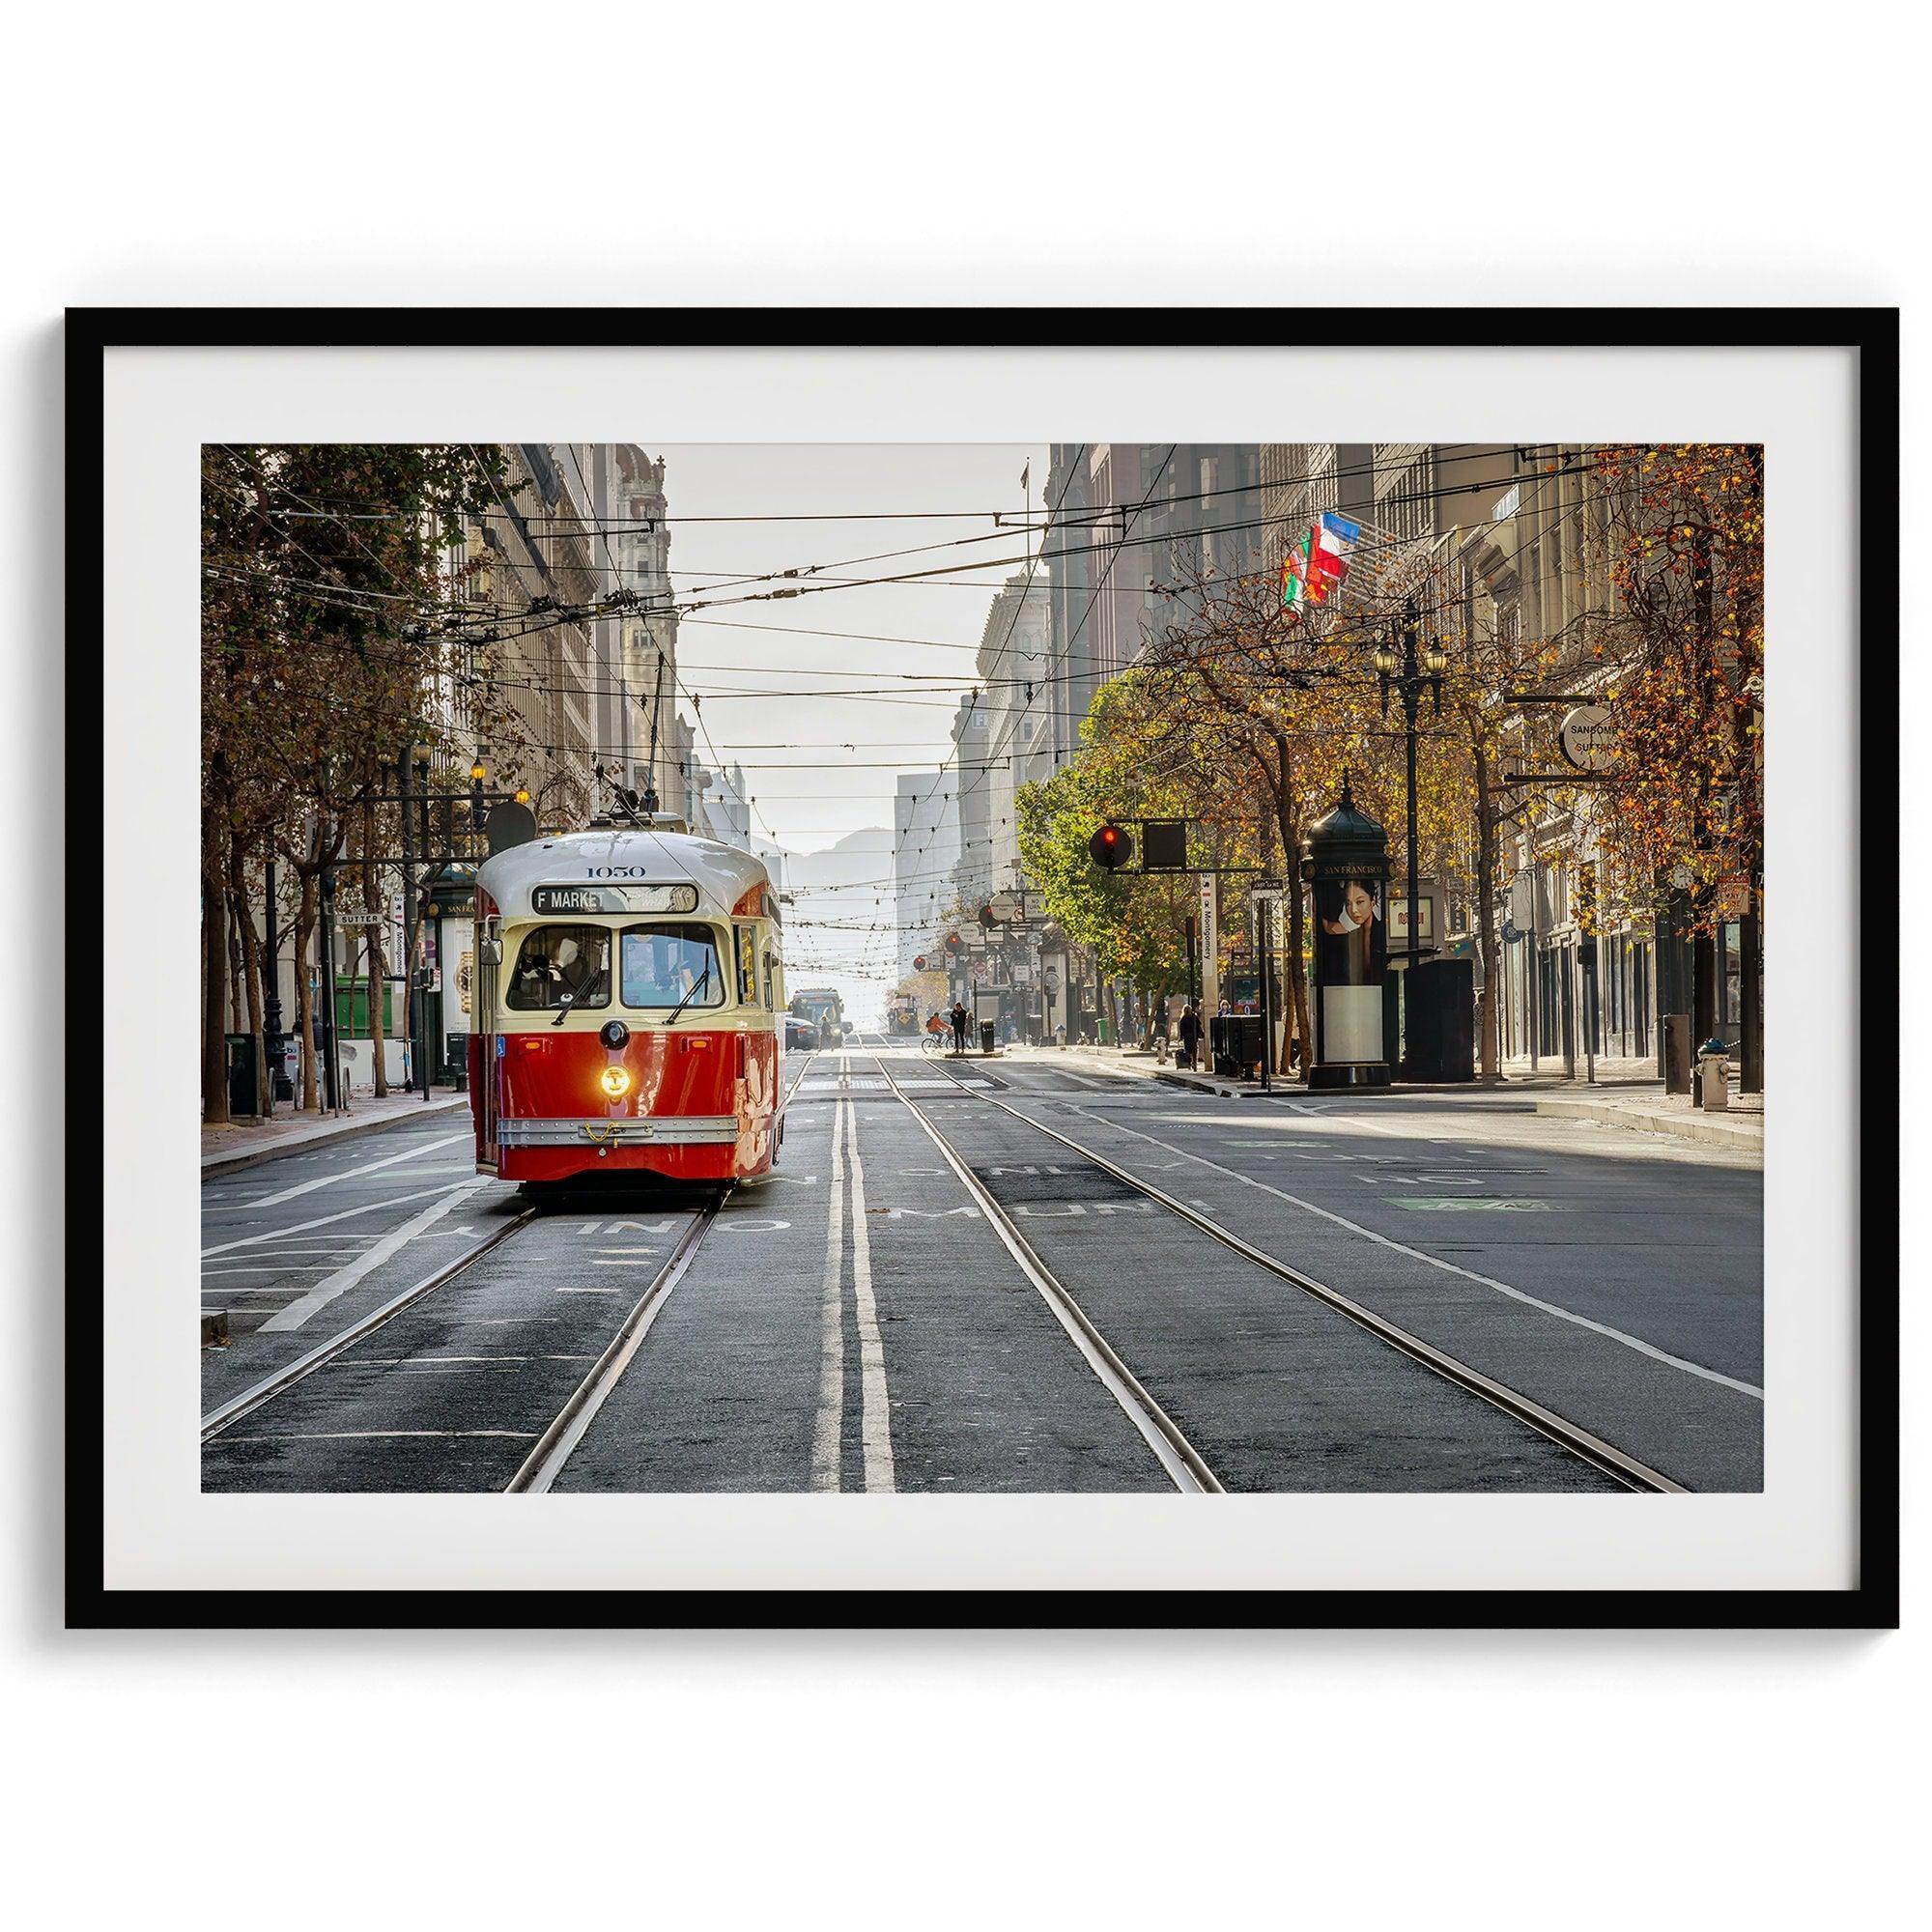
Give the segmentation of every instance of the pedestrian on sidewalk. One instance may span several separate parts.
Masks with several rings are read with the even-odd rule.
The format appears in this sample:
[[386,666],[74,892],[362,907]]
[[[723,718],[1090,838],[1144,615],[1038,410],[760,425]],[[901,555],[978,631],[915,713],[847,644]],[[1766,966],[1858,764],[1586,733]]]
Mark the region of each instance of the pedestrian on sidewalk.
[[1180,1046],[1177,1065],[1192,1069],[1196,1064],[1201,1032],[1201,1022],[1196,1007],[1190,1002],[1183,1010],[1179,1023]]
[[956,1001],[950,1013],[955,1055],[961,1057],[965,1056],[968,1014],[962,1001]]

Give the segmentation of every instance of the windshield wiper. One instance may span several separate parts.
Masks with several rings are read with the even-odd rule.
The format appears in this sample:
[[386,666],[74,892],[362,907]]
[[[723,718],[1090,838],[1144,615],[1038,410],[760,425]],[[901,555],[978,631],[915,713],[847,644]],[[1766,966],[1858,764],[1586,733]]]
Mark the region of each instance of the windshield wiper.
[[708,962],[696,981],[671,1011],[665,1022],[667,1026],[674,1025],[687,1007],[708,983],[712,972]]

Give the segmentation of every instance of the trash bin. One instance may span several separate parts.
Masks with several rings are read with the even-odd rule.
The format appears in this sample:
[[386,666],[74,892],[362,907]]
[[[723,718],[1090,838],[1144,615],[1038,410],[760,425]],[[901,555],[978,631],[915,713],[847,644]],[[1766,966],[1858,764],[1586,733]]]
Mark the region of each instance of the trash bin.
[[445,1062],[443,1078],[459,1092],[467,1091],[468,1054],[469,1034],[462,1032],[452,1032],[445,1036]]
[[979,1027],[980,1050],[982,1055],[991,1056],[995,1050],[995,1022],[991,1020],[981,1020]]
[[1692,1093],[1692,1062],[1690,1046],[1690,1014],[1673,1012],[1663,1015],[1664,1073],[1666,1094]]
[[226,1038],[226,1064],[229,1112],[231,1117],[257,1117],[260,1106],[257,1076],[256,1042],[254,1036],[247,1034],[227,1034]]

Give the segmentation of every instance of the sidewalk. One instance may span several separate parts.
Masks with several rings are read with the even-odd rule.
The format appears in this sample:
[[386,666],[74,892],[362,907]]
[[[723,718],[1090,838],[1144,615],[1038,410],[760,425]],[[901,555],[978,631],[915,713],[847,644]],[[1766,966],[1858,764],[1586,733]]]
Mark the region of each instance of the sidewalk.
[[1727,1110],[1706,1111],[1694,1105],[1690,1095],[1667,1095],[1654,1081],[1647,1092],[1599,1093],[1583,1087],[1559,1095],[1538,1095],[1535,1105],[1538,1115],[1585,1121],[1639,1132],[1667,1135],[1761,1153],[1764,1146],[1764,1095],[1731,1093]]
[[[1522,1095],[1541,1115],[1588,1121],[1634,1131],[1665,1134],[1750,1151],[1763,1146],[1763,1095],[1731,1093],[1729,1110],[1709,1113],[1693,1106],[1688,1096],[1664,1094],[1652,1060],[1599,1060],[1596,1085],[1565,1076],[1561,1063],[1544,1059],[1533,1074],[1526,1060],[1505,1062],[1496,1083],[1399,1084],[1374,1089],[1318,1090],[1320,1096],[1356,1101],[1400,1098],[1405,1095]],[[1264,1096],[1260,1082],[1175,1067],[1142,1049],[1091,1046],[1068,1048],[1021,1048],[1019,1055],[1039,1063],[1156,1080],[1223,1097]],[[1272,1094],[1303,1096],[1309,1092],[1299,1079],[1276,1080]]]
[[434,1086],[427,1100],[420,1094],[393,1094],[380,1100],[369,1096],[356,1100],[353,1111],[331,1116],[303,1113],[283,1102],[272,1119],[202,1128],[200,1171],[204,1178],[245,1168],[326,1142],[356,1136],[411,1119],[440,1114],[468,1105],[468,1094]]

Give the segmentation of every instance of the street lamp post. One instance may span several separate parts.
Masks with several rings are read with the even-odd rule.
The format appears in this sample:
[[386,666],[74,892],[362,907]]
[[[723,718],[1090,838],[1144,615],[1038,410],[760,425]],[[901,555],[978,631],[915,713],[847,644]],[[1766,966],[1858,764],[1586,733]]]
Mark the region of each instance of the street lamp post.
[[[1382,717],[1386,718],[1391,691],[1399,696],[1403,711],[1406,745],[1406,855],[1408,902],[1407,969],[1412,972],[1420,963],[1419,922],[1419,843],[1417,780],[1420,701],[1425,688],[1430,692],[1433,715],[1439,716],[1442,677],[1449,660],[1439,639],[1432,637],[1424,644],[1419,605],[1413,595],[1406,599],[1398,628],[1399,642],[1381,641],[1377,645],[1373,659],[1379,682]],[[1404,993],[1405,1017],[1403,1062],[1406,1073],[1413,1061],[1407,1018],[1409,998],[1415,982],[1406,980]]]
[[294,1091],[283,1070],[283,1018],[279,987],[279,938],[277,925],[275,847],[270,837],[265,864],[265,898],[266,954],[264,1001],[265,1042],[263,1047],[268,1060],[267,1109],[271,1116],[276,1101],[294,1100]]

